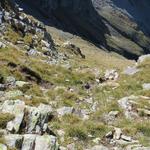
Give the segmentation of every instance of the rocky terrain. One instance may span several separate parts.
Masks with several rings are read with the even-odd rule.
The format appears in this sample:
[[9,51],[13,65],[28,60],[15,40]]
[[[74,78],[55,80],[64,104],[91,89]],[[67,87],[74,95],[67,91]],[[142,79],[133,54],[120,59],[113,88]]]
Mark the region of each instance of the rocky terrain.
[[[126,1],[122,0],[121,2],[109,0],[82,0],[69,0],[30,1],[8,0],[2,0],[0,3],[0,150],[150,150],[150,54],[145,54],[149,52],[149,16],[143,15],[149,12],[149,2],[146,0],[144,2]],[[138,60],[129,60],[124,57],[135,58]],[[122,8],[126,6],[126,11]],[[144,11],[139,13],[139,9]],[[140,8],[141,3],[143,4]]]

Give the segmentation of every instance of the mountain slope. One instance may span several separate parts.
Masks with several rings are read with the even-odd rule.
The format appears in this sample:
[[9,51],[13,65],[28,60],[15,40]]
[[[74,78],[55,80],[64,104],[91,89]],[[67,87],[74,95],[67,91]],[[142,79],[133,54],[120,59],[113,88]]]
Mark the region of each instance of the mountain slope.
[[150,31],[149,26],[150,19],[148,13],[149,15],[149,1],[145,0],[141,2],[136,2],[133,0],[129,1],[123,0],[122,1],[116,0],[82,0],[84,1],[76,0],[72,0],[68,1],[64,0],[56,1],[51,0],[47,1],[39,1],[41,0],[33,1],[26,0],[18,3],[27,3],[27,5],[39,11],[42,16],[49,18],[49,22],[48,20],[47,23],[64,30],[81,36],[86,39],[91,41],[98,46],[103,47],[111,51],[115,51],[129,58],[136,58],[140,55],[145,53],[149,53],[150,46],[149,31]]
[[[20,0],[15,3],[15,0],[2,0],[0,3],[0,150],[97,150],[150,150],[150,55],[144,55],[139,57],[138,61],[133,60],[129,60],[113,51],[109,53],[106,48],[110,41],[116,51],[121,44],[125,51],[131,46],[135,46],[134,42],[130,40],[118,30],[117,35],[115,30],[109,24],[114,24],[113,20],[109,23],[106,19],[106,11],[100,13],[104,16],[98,21],[98,25],[105,27],[107,26],[111,34],[106,36],[102,29],[101,42],[101,48],[88,41],[86,38],[91,39],[90,34],[94,35],[91,28],[96,20],[89,20],[86,15],[87,11],[87,7],[83,7],[87,1],[61,1],[44,1],[46,5],[50,2],[55,13],[55,2],[57,2],[61,7],[71,9],[70,5],[75,7],[69,15],[67,10],[67,16],[63,14],[65,10],[61,8],[62,18],[61,22],[57,20],[61,15],[58,9],[57,19],[55,14],[46,19],[37,6],[33,8],[33,4]],[[67,23],[70,28],[70,33],[63,31],[59,28],[50,26],[50,22],[62,26]],[[79,13],[80,19],[77,18],[75,26],[70,22],[75,21],[73,17],[67,21],[68,16],[74,16],[77,10],[80,12],[85,12],[83,16]],[[80,31],[85,38],[71,34],[71,31]],[[81,28],[81,24],[88,25],[86,32]],[[43,0],[36,4],[41,4],[41,8],[43,9]],[[98,31],[99,26],[96,25],[94,31]],[[117,45],[113,44],[116,39]],[[136,44],[137,52],[139,47]],[[77,7],[80,3],[82,7]]]

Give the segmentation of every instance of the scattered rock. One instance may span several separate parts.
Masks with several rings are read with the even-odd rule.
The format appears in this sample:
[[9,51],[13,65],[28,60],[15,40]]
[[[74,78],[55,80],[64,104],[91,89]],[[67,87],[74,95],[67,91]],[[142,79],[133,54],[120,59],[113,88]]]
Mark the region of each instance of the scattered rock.
[[89,118],[90,111],[87,109],[76,109],[76,111],[75,109],[73,113],[75,114],[84,120],[88,120]]
[[96,138],[92,140],[95,144],[99,144],[101,141],[101,139],[100,138]]
[[9,98],[7,99],[14,98],[19,96],[23,96],[23,92],[19,90],[12,90],[14,91],[9,91],[5,93],[5,98]]
[[132,66],[128,66],[123,72],[124,74],[129,75],[133,75],[140,71],[141,70],[136,67],[137,66],[130,67]]
[[64,138],[65,132],[62,130],[57,130],[57,133],[60,138],[60,141],[63,142],[64,142]]
[[27,53],[27,55],[32,56],[34,56],[38,55],[38,51],[35,49],[30,49]]
[[104,77],[105,77],[105,80],[117,80],[119,76],[118,72],[117,71],[113,69],[114,70],[106,70]]
[[20,81],[16,81],[15,85],[19,87],[23,87],[24,85],[29,84],[28,82]]
[[35,145],[35,150],[58,150],[59,148],[56,137],[55,137],[51,135],[45,135],[41,136],[37,136],[36,138]]
[[126,141],[131,142],[132,140],[132,138],[128,136],[122,135],[121,134],[121,139],[125,140]]
[[6,84],[14,86],[16,81],[15,77],[11,76],[7,77],[5,82]]
[[0,84],[0,91],[3,91],[7,89],[5,88],[7,88],[5,84]]
[[67,149],[70,150],[76,150],[75,145],[76,144],[72,143],[68,145],[67,144]]
[[119,140],[121,138],[122,132],[120,128],[115,128],[114,130],[113,139],[115,140]]
[[6,48],[6,45],[4,43],[0,42],[0,50],[2,48]]
[[57,108],[57,112],[60,117],[65,115],[72,114],[74,110],[74,108],[72,107],[63,107],[58,109]]
[[73,44],[69,41],[68,41],[64,43],[63,46],[64,47],[68,49],[72,50],[72,51],[75,55],[79,55],[80,57],[85,59],[85,55],[83,54],[82,53],[80,48]]
[[139,63],[143,63],[146,59],[150,59],[150,54],[146,54],[148,55],[144,55],[140,56],[137,62]]
[[131,97],[125,97],[119,100],[118,101],[119,106],[124,110],[124,114],[126,118],[130,119],[138,117],[138,116],[137,112],[133,109],[133,106],[131,102],[132,99],[137,99],[137,97],[133,96],[129,96]]
[[150,83],[144,83],[142,86],[144,90],[150,90]]
[[104,120],[107,124],[111,125],[109,124],[113,124],[113,123],[117,117],[119,113],[119,111],[112,111],[108,113],[109,114],[104,115]]

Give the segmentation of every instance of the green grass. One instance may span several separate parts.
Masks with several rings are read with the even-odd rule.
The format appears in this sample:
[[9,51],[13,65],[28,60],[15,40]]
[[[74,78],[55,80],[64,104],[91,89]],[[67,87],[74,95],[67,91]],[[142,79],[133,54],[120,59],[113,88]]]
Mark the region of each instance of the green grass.
[[68,130],[67,128],[67,135],[71,137],[75,137],[79,139],[79,140],[83,140],[83,141],[87,140],[88,136],[87,133],[86,128],[85,128],[81,125],[75,125],[71,126]]
[[0,128],[4,129],[9,121],[13,120],[14,119],[14,115],[7,113],[1,113],[0,116]]

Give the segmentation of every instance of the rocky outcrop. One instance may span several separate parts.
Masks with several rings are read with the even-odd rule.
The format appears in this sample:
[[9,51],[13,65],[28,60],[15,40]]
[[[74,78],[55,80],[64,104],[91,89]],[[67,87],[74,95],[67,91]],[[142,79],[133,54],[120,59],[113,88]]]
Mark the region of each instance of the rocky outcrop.
[[[14,115],[15,116],[13,120],[8,122],[7,125],[6,129],[9,134],[4,134],[3,137],[6,144],[9,148],[13,149],[18,148],[16,149],[27,150],[31,150],[35,149],[36,150],[40,150],[44,148],[44,150],[58,150],[57,138],[55,136],[51,135],[51,131],[48,127],[48,122],[52,112],[52,109],[50,105],[47,105],[41,104],[37,107],[32,107],[25,105],[24,101],[18,100],[6,100],[0,108],[0,113],[9,113]],[[5,146],[1,145],[2,148],[5,149]]]

